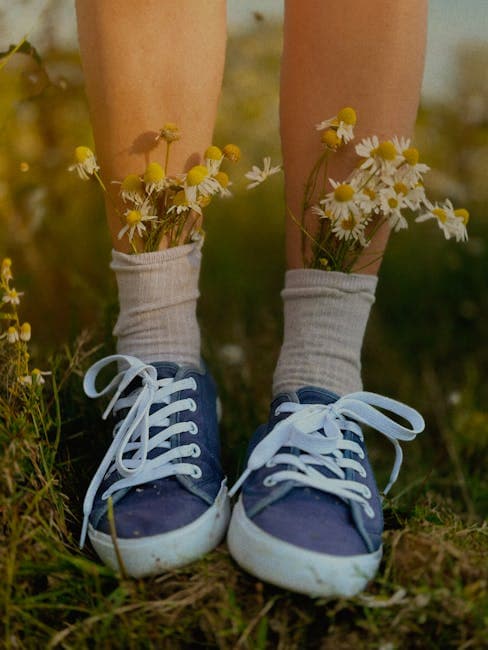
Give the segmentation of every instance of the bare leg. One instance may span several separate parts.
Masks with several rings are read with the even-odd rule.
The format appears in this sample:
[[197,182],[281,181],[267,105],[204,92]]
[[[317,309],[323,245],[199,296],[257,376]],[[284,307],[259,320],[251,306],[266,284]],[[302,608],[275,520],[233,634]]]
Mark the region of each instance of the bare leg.
[[[411,134],[417,112],[425,52],[427,0],[359,0],[346,6],[342,0],[286,0],[281,96],[281,131],[285,171],[287,204],[295,215],[299,215],[305,182],[312,165],[319,155],[320,143],[313,125],[335,114],[344,106],[353,106],[358,112],[358,122],[355,132],[359,138],[374,134],[382,138]],[[287,258],[289,268],[302,268],[300,229],[288,218],[287,227]],[[336,155],[328,171],[331,177],[338,180],[345,178],[356,164],[353,148],[347,150]],[[376,234],[370,250],[383,251],[389,234],[386,228]],[[367,258],[358,260],[357,267],[363,273],[376,274],[380,264],[379,260],[362,269],[367,262]]]
[[127,244],[116,239],[121,224],[117,209],[117,186],[110,186],[110,180],[119,180],[131,173],[142,173],[149,160],[163,162],[163,145],[155,146],[155,135],[164,122],[177,122],[183,137],[173,148],[170,173],[177,173],[198,162],[198,156],[211,142],[222,78],[225,52],[226,24],[225,1],[213,0],[166,2],[162,0],[149,0],[139,3],[122,0],[77,0],[77,9],[79,39],[97,153],[103,177],[111,194],[111,200],[107,200],[107,212],[114,248],[127,252]]

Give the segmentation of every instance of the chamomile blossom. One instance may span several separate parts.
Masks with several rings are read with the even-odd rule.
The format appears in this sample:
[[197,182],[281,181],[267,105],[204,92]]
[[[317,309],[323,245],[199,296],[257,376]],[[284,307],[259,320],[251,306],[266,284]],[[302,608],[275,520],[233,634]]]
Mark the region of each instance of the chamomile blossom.
[[281,165],[271,166],[271,159],[268,155],[267,157],[263,158],[263,169],[261,169],[257,166],[253,165],[251,170],[246,173],[245,176],[250,181],[252,182],[247,185],[247,189],[251,189],[258,186],[268,178],[268,177],[281,171]]
[[164,124],[157,137],[157,140],[164,139],[168,143],[170,143],[179,140],[181,137],[181,133],[179,127],[174,123],[169,122]]
[[149,195],[154,192],[159,192],[165,189],[167,181],[164,169],[158,162],[152,162],[147,165],[143,178],[146,192]]
[[376,135],[371,137],[365,138],[354,148],[357,154],[364,159],[359,168],[374,173],[378,171],[386,175],[395,171],[398,166],[403,160],[395,145],[391,140],[380,141]]
[[21,325],[20,330],[20,340],[27,342],[31,339],[31,327],[30,323],[26,322],[25,322]]
[[17,292],[15,288],[11,288],[13,289],[7,289],[5,294],[2,297],[2,302],[7,303],[9,303],[13,305],[17,305],[20,304],[20,298],[23,294],[23,292]]
[[402,211],[409,208],[408,202],[406,195],[408,188],[405,188],[406,192],[404,193],[400,187],[386,187],[380,191],[381,204],[381,209],[382,213],[387,220],[391,228],[396,232],[400,230],[408,228],[408,223]]
[[220,148],[214,145],[208,147],[204,154],[204,164],[207,168],[211,176],[215,176],[219,172],[220,166],[224,156]]
[[121,183],[120,195],[123,201],[138,204],[142,203],[144,200],[144,184],[140,177],[136,174],[128,174]]
[[69,171],[76,171],[82,180],[90,180],[88,179],[100,170],[94,154],[91,149],[85,146],[77,146],[74,153],[75,163],[68,168]]
[[215,174],[214,178],[218,182],[220,187],[219,192],[221,197],[228,197],[232,196],[232,192],[228,189],[232,184],[228,176],[224,171],[220,171]]
[[145,202],[137,209],[127,210],[124,215],[125,219],[125,224],[118,234],[118,239],[121,239],[127,232],[130,243],[136,233],[141,237],[147,229],[144,222],[152,221],[157,219],[157,215],[151,214],[149,212],[149,205]]
[[19,382],[27,386],[37,386],[45,384],[44,376],[50,375],[53,373],[46,371],[42,371],[37,368],[34,368],[31,374],[19,377]]
[[458,242],[463,241],[467,241],[468,237],[466,228],[469,218],[469,214],[467,210],[463,209],[459,209],[455,210],[450,200],[448,198],[442,205],[428,203],[428,211],[416,218],[415,222],[423,222],[432,219],[436,220],[437,224],[444,234],[446,239],[454,238]]
[[329,180],[334,190],[327,194],[325,198],[321,203],[324,207],[324,209],[329,211],[333,215],[334,219],[343,219],[352,214],[357,218],[360,214],[360,208],[357,201],[357,188],[354,182],[337,182],[332,179]]
[[1,278],[7,282],[13,278],[11,270],[12,262],[13,261],[9,258],[5,258],[2,260],[1,269]]
[[201,215],[202,215],[202,211],[201,207],[197,201],[189,201],[187,198],[184,190],[179,190],[172,198],[172,204],[168,210],[168,214],[174,212],[178,215],[182,214],[186,212],[194,211]]
[[205,165],[196,165],[187,172],[184,184],[184,191],[188,202],[196,202],[198,199],[198,195],[210,196],[218,192],[220,186],[218,182],[210,175],[209,170]]
[[361,246],[366,247],[367,243],[364,236],[365,223],[361,219],[359,215],[355,215],[351,212],[346,216],[340,217],[333,222],[332,231],[339,240],[353,240],[359,242]]
[[19,333],[17,327],[11,326],[9,327],[8,327],[5,334],[5,338],[6,338],[8,343],[15,343],[19,341]]
[[410,146],[410,139],[398,138],[395,136],[392,140],[402,157],[402,161],[396,172],[399,178],[405,182],[413,185],[422,179],[423,174],[424,174],[430,170],[429,166],[419,161],[420,156],[417,148]]
[[344,107],[339,111],[337,115],[332,118],[328,119],[316,124],[316,129],[320,131],[326,130],[331,128],[335,130],[339,139],[343,142],[346,143],[354,138],[353,130],[357,120],[357,116],[355,110],[350,107]]
[[225,158],[226,158],[232,162],[238,162],[241,156],[241,152],[239,147],[234,144],[228,144],[224,146],[222,151]]

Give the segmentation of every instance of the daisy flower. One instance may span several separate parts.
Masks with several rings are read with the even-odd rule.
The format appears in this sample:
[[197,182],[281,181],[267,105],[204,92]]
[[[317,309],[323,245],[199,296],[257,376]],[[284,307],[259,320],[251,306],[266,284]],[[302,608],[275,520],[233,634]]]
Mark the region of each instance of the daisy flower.
[[68,168],[69,171],[76,171],[82,180],[89,180],[90,176],[94,175],[99,169],[95,156],[91,149],[85,146],[76,147],[74,155],[75,163]]
[[380,141],[376,135],[371,137],[363,139],[355,148],[357,154],[361,157],[365,159],[360,166],[360,169],[367,170],[373,173],[379,171],[387,175],[395,171],[398,166],[403,160],[392,140]]
[[261,169],[255,165],[252,166],[252,169],[245,174],[246,178],[252,182],[247,185],[247,189],[251,189],[258,186],[268,178],[268,177],[281,171],[281,165],[271,167],[271,159],[268,155],[268,157],[263,158],[263,169]]
[[214,175],[215,180],[219,183],[220,187],[219,191],[221,197],[228,197],[233,196],[231,192],[228,188],[233,184],[229,179],[228,175],[224,172],[220,171]]
[[[383,215],[387,220],[391,228],[396,232],[402,229],[408,228],[408,223],[402,212],[403,209],[410,207],[406,198],[406,193],[403,193],[403,188],[396,186],[398,187],[387,187],[380,191],[380,204]],[[408,194],[408,189],[405,185],[405,190]]]
[[220,188],[218,181],[210,175],[209,170],[205,165],[196,165],[187,172],[184,184],[184,191],[188,202],[193,203],[198,200],[198,195],[210,196],[218,192]]
[[154,191],[159,192],[165,189],[167,183],[166,180],[166,176],[163,167],[156,162],[150,162],[145,171],[143,179],[144,181],[146,192],[150,195]]
[[351,182],[347,183],[342,181],[342,183],[329,179],[332,186],[334,188],[332,192],[328,193],[325,198],[321,203],[325,208],[325,210],[330,212],[335,219],[345,219],[351,214],[358,218],[360,214],[360,208],[357,201],[357,187]]
[[204,154],[204,164],[207,168],[211,176],[215,176],[219,172],[220,166],[224,156],[222,152],[219,147],[213,145],[208,147]]
[[143,234],[147,229],[144,222],[157,219],[157,215],[149,214],[149,207],[147,203],[143,203],[137,210],[127,210],[125,213],[125,224],[118,234],[118,239],[121,239],[127,232],[130,243],[131,242],[136,232],[141,238]]
[[349,213],[349,215],[337,219],[333,224],[332,231],[337,238],[341,240],[347,240],[351,239],[359,242],[364,248],[367,244],[364,234],[365,223],[361,220],[359,216]]
[[228,144],[224,146],[222,151],[225,158],[226,158],[232,162],[236,162],[240,159],[241,155],[240,149],[237,145],[233,144]]
[[430,167],[427,165],[419,162],[419,150],[410,146],[410,140],[402,138],[398,139],[395,135],[393,142],[403,158],[403,162],[399,167],[397,172],[400,178],[405,182],[413,185],[422,179],[423,174],[429,171]]
[[12,305],[16,305],[20,304],[20,298],[23,294],[23,292],[18,292],[13,288],[11,289],[7,289],[6,293],[4,294],[2,298],[2,302],[7,303],[11,303]]
[[158,140],[163,139],[168,143],[170,143],[179,140],[181,137],[181,133],[179,127],[174,123],[169,122],[164,124],[158,135],[156,139]]
[[349,107],[346,107],[341,109],[335,117],[328,119],[316,124],[316,129],[320,131],[332,128],[336,130],[338,138],[343,142],[346,143],[354,138],[353,130],[357,120],[357,116],[355,110]]
[[202,215],[201,206],[195,201],[188,201],[184,190],[179,190],[172,198],[173,205],[168,209],[168,214],[175,211],[177,215],[179,215],[185,212],[192,210]]
[[21,325],[20,330],[20,339],[25,342],[28,342],[31,338],[31,327],[30,323],[26,322],[25,322]]
[[19,333],[16,327],[13,326],[9,326],[6,331],[5,336],[6,338],[9,343],[15,343],[19,341]]
[[144,200],[144,184],[140,177],[136,174],[129,174],[124,179],[121,184],[120,194],[123,201],[138,204],[142,203]]
[[45,384],[45,380],[43,376],[49,375],[53,374],[51,372],[43,371],[39,370],[38,368],[34,368],[31,374],[19,377],[19,381],[23,384],[28,386],[32,386],[41,385]]
[[466,226],[469,220],[469,212],[463,208],[455,210],[450,200],[447,199],[442,205],[436,204],[428,204],[428,211],[416,218],[415,222],[423,222],[431,219],[435,219],[439,227],[442,231],[446,239],[455,238],[456,242],[467,241],[468,238]]
[[2,260],[1,269],[1,277],[7,282],[13,278],[11,270],[12,262],[13,261],[9,258],[5,258]]

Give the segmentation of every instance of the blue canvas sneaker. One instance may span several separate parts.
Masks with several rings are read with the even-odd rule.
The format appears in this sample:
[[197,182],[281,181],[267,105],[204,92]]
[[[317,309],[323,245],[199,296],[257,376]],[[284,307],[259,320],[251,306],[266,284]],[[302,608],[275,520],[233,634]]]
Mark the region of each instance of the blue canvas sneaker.
[[[98,397],[115,391],[103,417],[113,411],[116,421],[112,442],[87,491],[83,507],[84,517],[80,546],[84,544],[87,533],[96,552],[104,562],[115,569],[119,568],[108,519],[108,498],[112,496],[117,544],[125,570],[130,576],[137,577],[157,574],[189,563],[213,549],[225,534],[230,514],[226,483],[220,464],[216,389],[210,374],[195,367],[166,363],[147,364],[134,357],[122,355],[112,355],[95,363],[85,375],[84,388],[89,397]],[[104,367],[116,361],[122,368],[105,388],[98,392],[95,385],[97,376]]]
[[[242,492],[232,514],[228,535],[229,552],[243,568],[264,581],[311,596],[348,597],[360,592],[374,575],[381,561],[383,522],[381,500],[368,459],[360,424],[364,424],[388,437],[395,447],[396,455],[394,466],[386,492],[397,478],[402,459],[402,453],[398,440],[412,440],[424,427],[424,421],[417,411],[397,401],[370,392],[357,392],[341,397],[320,388],[304,387],[293,393],[280,395],[272,402],[269,423],[259,427],[250,444],[246,469],[231,491],[232,496],[242,485]],[[378,408],[403,418],[410,427],[403,426],[381,412]]]

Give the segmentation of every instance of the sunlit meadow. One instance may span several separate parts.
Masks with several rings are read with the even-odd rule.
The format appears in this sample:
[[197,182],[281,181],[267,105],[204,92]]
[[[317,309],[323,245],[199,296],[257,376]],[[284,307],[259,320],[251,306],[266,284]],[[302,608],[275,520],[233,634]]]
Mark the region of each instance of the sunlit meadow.
[[[19,324],[30,323],[30,341],[1,339],[0,446],[2,455],[0,497],[2,523],[0,548],[2,648],[125,648],[383,648],[482,648],[488,623],[486,458],[488,449],[488,339],[487,242],[488,92],[479,82],[477,70],[486,70],[488,51],[460,52],[456,103],[421,106],[415,141],[433,170],[425,179],[433,199],[449,196],[471,212],[468,243],[444,242],[433,223],[395,234],[385,258],[376,303],[368,329],[363,360],[365,387],[412,404],[426,416],[427,430],[407,448],[401,476],[387,503],[386,554],[378,577],[364,594],[349,600],[316,601],[267,586],[242,573],[231,560],[224,545],[197,564],[151,580],[124,580],[98,563],[91,550],[78,551],[82,496],[111,431],[100,419],[101,405],[86,402],[81,387],[82,372],[97,358],[115,348],[111,333],[116,313],[115,285],[108,268],[110,249],[101,193],[95,182],[82,183],[67,171],[74,148],[82,142],[93,147],[78,53],[59,49],[47,39],[42,50],[14,54],[0,72],[0,258],[11,258],[16,291],[24,293],[18,306]],[[231,480],[238,476],[248,436],[267,413],[271,377],[281,337],[280,292],[284,268],[283,179],[279,174],[250,194],[236,181],[233,197],[209,206],[205,219],[206,241],[199,310],[205,355],[217,379],[223,404],[222,438],[226,440],[224,461]],[[247,33],[230,39],[223,95],[215,141],[239,141],[243,154],[234,174],[242,174],[265,155],[280,160],[277,121],[280,28],[261,20]],[[29,349],[27,377],[35,367],[52,373],[32,392],[12,400],[10,346],[19,343]],[[371,441],[372,457],[381,485],[391,466],[390,447]]]

